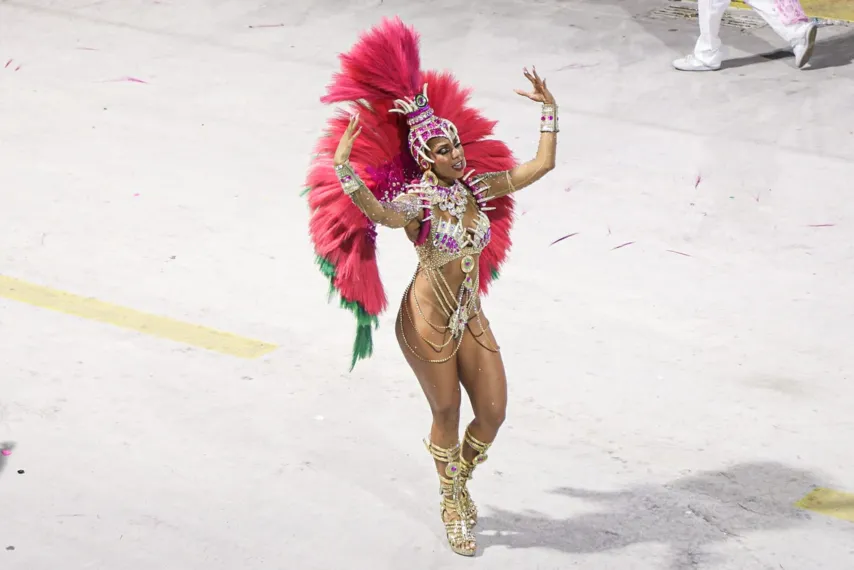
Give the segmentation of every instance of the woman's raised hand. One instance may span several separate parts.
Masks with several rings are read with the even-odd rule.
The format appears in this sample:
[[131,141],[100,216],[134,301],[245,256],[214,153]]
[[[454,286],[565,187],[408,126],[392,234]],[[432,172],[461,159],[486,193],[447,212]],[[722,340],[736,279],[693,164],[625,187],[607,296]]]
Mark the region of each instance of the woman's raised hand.
[[354,142],[361,132],[361,127],[359,127],[359,114],[353,114],[347,128],[341,138],[338,146],[334,154],[333,161],[336,166],[344,164],[348,161]]
[[530,81],[533,87],[533,91],[528,92],[518,89],[515,90],[516,93],[537,102],[551,105],[555,104],[555,98],[548,89],[546,84],[546,80],[539,77],[534,66],[531,73],[525,68],[523,68],[524,76]]

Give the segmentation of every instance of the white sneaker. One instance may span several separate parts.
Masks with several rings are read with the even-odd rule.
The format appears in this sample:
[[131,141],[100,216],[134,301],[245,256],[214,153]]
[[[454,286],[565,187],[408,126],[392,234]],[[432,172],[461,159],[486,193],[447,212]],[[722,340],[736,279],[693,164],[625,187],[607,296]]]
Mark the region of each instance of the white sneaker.
[[719,63],[711,65],[703,63],[693,55],[689,55],[682,58],[677,59],[672,62],[674,68],[681,71],[716,71],[720,69],[721,65]]
[[816,40],[818,28],[815,23],[811,22],[807,25],[805,36],[799,43],[794,46],[795,63],[798,68],[803,68],[809,61],[813,52]]

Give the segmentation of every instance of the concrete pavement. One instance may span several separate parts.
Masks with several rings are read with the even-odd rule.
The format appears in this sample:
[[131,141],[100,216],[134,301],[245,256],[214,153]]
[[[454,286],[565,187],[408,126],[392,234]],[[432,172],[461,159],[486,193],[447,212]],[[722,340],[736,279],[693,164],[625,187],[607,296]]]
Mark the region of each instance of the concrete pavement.
[[[691,49],[697,29],[689,22],[649,15],[667,3],[652,0],[459,2],[198,0],[176,1],[6,0],[0,11],[0,275],[40,288],[110,304],[114,322],[125,309],[266,342],[277,349],[250,359],[160,335],[0,296],[0,438],[12,452],[0,458],[0,567],[11,570],[143,569],[370,568],[849,570],[854,562],[854,522],[794,506],[817,487],[854,493],[852,338],[854,137],[848,116],[854,95],[854,35],[846,27],[823,27],[811,70],[797,71],[770,30],[724,31],[733,57],[718,74],[681,74],[670,69],[670,60]],[[472,487],[483,512],[479,558],[453,556],[443,542],[432,462],[419,442],[429,429],[428,408],[395,343],[390,311],[375,336],[375,356],[348,374],[352,318],[326,301],[326,285],[313,263],[301,190],[313,142],[330,111],[317,102],[341,52],[381,16],[398,14],[420,28],[425,67],[452,68],[520,157],[534,156],[538,109],[514,94],[524,65],[536,64],[560,101],[562,125],[558,170],[520,196],[512,257],[486,303],[511,378],[509,419]],[[414,255],[401,235],[380,230],[381,269],[390,297],[395,300],[414,270]],[[839,493],[841,513],[854,509]]]

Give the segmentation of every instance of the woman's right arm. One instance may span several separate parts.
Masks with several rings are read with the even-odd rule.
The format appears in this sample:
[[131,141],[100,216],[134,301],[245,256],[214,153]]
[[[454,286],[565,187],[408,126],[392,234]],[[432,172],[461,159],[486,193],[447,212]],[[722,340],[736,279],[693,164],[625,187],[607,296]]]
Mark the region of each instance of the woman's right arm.
[[400,195],[390,202],[384,202],[377,199],[355,172],[348,161],[341,164],[336,162],[335,171],[343,190],[351,199],[356,206],[374,223],[392,228],[401,228],[416,220],[420,222],[423,210],[423,205],[419,196],[407,193]]
[[420,223],[423,212],[423,206],[421,198],[414,194],[402,194],[390,202],[382,202],[378,200],[353,169],[349,162],[349,158],[353,143],[360,133],[362,128],[357,129],[358,123],[358,115],[353,115],[347,128],[340,141],[335,153],[333,160],[335,167],[335,172],[345,194],[349,196],[355,205],[374,223],[392,228],[402,228],[413,222]]

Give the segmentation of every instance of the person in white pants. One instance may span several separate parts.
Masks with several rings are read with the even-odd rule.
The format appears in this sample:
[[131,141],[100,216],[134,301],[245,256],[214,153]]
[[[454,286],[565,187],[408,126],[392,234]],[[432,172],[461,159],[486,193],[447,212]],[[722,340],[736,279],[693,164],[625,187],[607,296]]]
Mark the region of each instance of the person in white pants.
[[[772,28],[780,37],[792,46],[797,67],[802,68],[809,60],[812,54],[817,34],[817,27],[806,15],[798,0],[745,0]],[[719,34],[723,15],[730,4],[730,0],[698,0],[698,8],[700,35],[692,54],[674,61],[673,66],[680,71],[714,71],[720,69],[723,57],[721,40]]]

